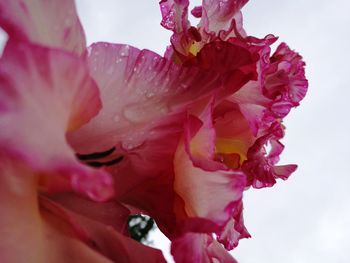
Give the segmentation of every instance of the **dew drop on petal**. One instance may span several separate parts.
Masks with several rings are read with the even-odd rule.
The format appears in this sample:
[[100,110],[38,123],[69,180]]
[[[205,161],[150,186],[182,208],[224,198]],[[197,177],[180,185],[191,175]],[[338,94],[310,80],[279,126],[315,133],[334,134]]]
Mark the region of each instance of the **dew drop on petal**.
[[145,113],[142,108],[137,105],[128,105],[130,106],[126,106],[123,112],[125,118],[132,122],[137,123],[142,122],[144,119],[144,115]]
[[154,93],[152,92],[148,92],[146,95],[147,98],[152,98],[154,95]]
[[129,51],[130,47],[129,45],[127,45],[123,46],[120,50],[120,56],[125,57],[129,55]]
[[185,91],[188,87],[188,85],[186,84],[181,84],[181,86]]

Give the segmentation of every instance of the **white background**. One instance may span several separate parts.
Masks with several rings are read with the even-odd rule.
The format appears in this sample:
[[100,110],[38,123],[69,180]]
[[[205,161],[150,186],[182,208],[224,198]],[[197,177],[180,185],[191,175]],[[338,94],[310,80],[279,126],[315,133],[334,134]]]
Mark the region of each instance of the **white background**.
[[[300,167],[287,182],[281,181],[271,189],[256,190],[250,189],[244,195],[246,225],[252,235],[251,239],[243,240],[233,254],[240,263],[305,263],[321,262],[334,263],[350,263],[350,200],[349,196],[350,178],[349,168],[350,162],[350,141],[349,137],[350,119],[350,66],[350,2],[346,0],[278,0],[251,0],[243,9],[245,28],[248,34],[260,37],[270,33],[280,36],[280,41],[285,41],[292,48],[302,54],[307,64],[306,70],[309,81],[309,91],[301,106],[292,112],[285,122],[287,129],[285,141],[286,148],[281,163],[297,163]],[[130,1],[116,0],[78,0],[77,5],[89,44],[96,41],[105,41],[130,44],[140,48],[147,48],[162,54],[169,43],[170,33],[158,25],[161,19],[157,1],[147,0]],[[153,233],[154,244],[167,252],[168,243],[158,233]],[[197,6],[200,1],[193,1]]]

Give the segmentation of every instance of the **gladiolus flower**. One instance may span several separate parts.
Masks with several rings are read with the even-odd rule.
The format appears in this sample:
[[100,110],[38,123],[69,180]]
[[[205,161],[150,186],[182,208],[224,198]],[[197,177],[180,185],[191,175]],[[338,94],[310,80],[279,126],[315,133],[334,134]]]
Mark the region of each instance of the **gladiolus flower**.
[[[75,10],[74,2],[70,0],[51,2],[36,0],[25,2],[0,0],[0,26],[8,32],[9,40],[0,61],[0,169],[2,173],[0,194],[1,210],[0,227],[8,239],[0,240],[0,257],[2,261],[21,262],[29,258],[34,262],[165,262],[160,252],[131,240],[127,235],[126,226],[129,214],[144,213],[154,218],[162,232],[172,241],[171,251],[176,262],[236,262],[227,251],[236,247],[240,239],[250,237],[243,220],[243,192],[251,186],[257,188],[273,186],[278,178],[286,180],[296,168],[296,165],[277,165],[284,147],[280,141],[284,134],[283,118],[305,97],[307,86],[302,58],[284,43],[280,44],[274,54],[270,55],[270,46],[278,39],[270,34],[261,40],[247,35],[243,28],[241,9],[248,0],[235,1],[203,0],[202,6],[195,7],[191,13],[201,20],[196,28],[188,20],[189,0],[161,0],[160,5],[163,18],[161,22],[162,26],[172,31],[171,44],[163,57],[152,52],[125,45],[100,42],[86,48],[84,34]],[[23,235],[30,240],[30,244],[22,244]],[[272,146],[267,152],[267,144]]]

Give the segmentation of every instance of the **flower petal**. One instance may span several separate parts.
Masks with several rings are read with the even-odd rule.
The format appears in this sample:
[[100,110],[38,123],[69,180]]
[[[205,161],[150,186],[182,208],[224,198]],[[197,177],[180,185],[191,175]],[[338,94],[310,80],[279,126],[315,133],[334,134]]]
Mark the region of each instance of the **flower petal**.
[[117,232],[112,228],[108,226],[71,211],[45,198],[41,198],[40,202],[42,207],[53,216],[60,218],[73,229],[79,227],[78,231],[83,231],[84,235],[81,236],[81,240],[90,246],[91,250],[98,252],[105,257],[108,258],[114,262],[119,262],[124,263],[133,262],[137,263],[148,262],[160,263],[165,261],[160,250],[155,249],[141,244]]
[[112,226],[117,232],[122,233],[127,233],[127,224],[128,218],[130,214],[130,210],[121,204],[115,201],[111,201],[102,203],[98,203],[82,197],[78,196],[73,193],[56,193],[52,194],[46,194],[45,196],[49,199],[60,205],[73,212],[81,215],[92,220],[102,223],[108,226]]
[[236,263],[236,260],[216,241],[212,237],[207,234],[197,233],[192,233],[190,232],[185,234],[181,237],[173,241],[171,247],[171,252],[174,258],[177,263],[190,263],[195,262],[208,263],[219,262],[232,263]]
[[[237,89],[247,82],[252,76],[251,71],[255,71],[255,67],[247,73],[239,70],[240,67],[244,67],[253,63],[253,59],[248,52],[244,53],[244,59],[240,58],[229,68],[230,72],[223,73],[214,66],[208,69],[199,65],[180,66],[148,50],[141,50],[125,45],[116,45],[104,43],[92,44],[90,49],[89,62],[91,73],[100,88],[103,107],[99,115],[79,130],[69,135],[69,142],[81,153],[87,153],[104,151],[121,142],[123,150],[130,150],[139,146],[148,138],[150,128],[158,125],[159,120],[176,113],[186,111],[186,106],[198,100],[211,94],[224,93]],[[237,54],[233,52],[231,56]]]
[[223,244],[227,250],[231,250],[236,247],[238,246],[238,244],[239,240],[243,238],[247,238],[251,237],[249,233],[244,225],[243,216],[243,204],[241,200],[238,205],[237,205],[232,217],[227,223],[224,229],[219,233],[218,237],[218,241]]
[[187,17],[189,2],[188,0],[162,0],[159,4],[161,9],[162,17],[161,25],[165,28],[171,30],[175,32],[180,33],[186,30],[189,26],[189,22],[187,18]]
[[165,28],[174,32],[171,38],[171,43],[174,49],[170,48],[166,53],[166,57],[170,59],[173,54],[173,49],[182,54],[186,56],[189,54],[191,45],[193,44],[196,38],[193,33],[197,32],[195,28],[191,27],[190,23],[188,19],[188,14],[189,0],[162,0],[159,4],[161,9],[162,17],[161,25]]
[[300,101],[305,97],[307,91],[308,83],[305,77],[305,72],[304,68],[305,64],[302,60],[302,57],[297,53],[291,50],[285,43],[281,43],[277,48],[275,52],[270,59],[271,63],[268,70],[266,80],[266,84],[264,87],[264,95],[268,97],[274,101],[271,107],[272,112],[278,117],[281,118],[285,117],[289,112],[292,107],[298,106]]
[[202,8],[202,18],[199,27],[202,27],[207,34],[217,36],[219,35],[220,31],[224,32],[225,37],[230,34],[231,37],[236,36],[235,32],[231,31],[235,30],[245,37],[245,33],[242,27],[242,16],[240,10],[249,0],[229,0],[225,1],[217,0],[204,0]]
[[10,160],[5,156],[1,156],[0,169],[0,233],[2,237],[0,241],[0,262],[19,262],[42,263],[50,262],[55,263],[63,262],[112,263],[106,258],[100,255],[81,242],[76,238],[76,234],[68,224],[56,217],[52,217],[49,213],[39,208],[37,198],[37,177],[28,166],[20,162]]
[[86,47],[84,32],[76,12],[75,4],[73,0],[48,1],[42,0],[28,0],[24,1],[18,0],[0,0],[0,25],[8,33],[10,38],[30,41],[39,44],[51,47],[59,48],[79,54],[82,54]]
[[245,186],[245,177],[243,173],[239,172],[218,170],[209,172],[194,166],[183,146],[180,141],[180,144],[175,154],[174,163],[175,178],[174,183],[175,192],[184,200],[185,211],[189,217],[201,217],[206,218],[214,222],[218,225],[222,225],[226,223],[230,216],[234,207],[235,201],[240,200]]
[[67,130],[76,129],[96,114],[100,107],[99,93],[94,81],[89,77],[87,68],[83,61],[65,52],[48,49],[38,46],[14,41],[10,41],[6,47],[0,63],[0,91],[2,95],[0,99],[0,126],[1,132],[0,137],[1,153],[6,154],[15,159],[23,160],[36,172],[42,174],[41,187],[49,191],[59,191],[72,188],[78,192],[85,194],[96,200],[102,200],[112,196],[112,181],[110,176],[102,170],[91,169],[77,161],[74,153],[66,141],[65,135]]
[[[285,180],[296,170],[297,166],[296,165],[274,166],[279,160],[279,156],[283,150],[284,147],[278,140],[283,137],[283,129],[279,123],[274,123],[267,132],[268,133],[258,138],[252,147],[248,151],[247,155],[248,159],[243,163],[242,169],[247,176],[247,184],[248,186],[252,185],[254,188],[258,188],[269,187],[273,186],[278,178]],[[265,146],[267,143],[271,143],[271,149],[269,153],[266,152]]]
[[300,101],[303,99],[307,91],[308,83],[305,77],[305,73],[304,68],[305,64],[299,54],[293,51],[284,43],[280,44],[274,54],[270,58],[270,46],[276,39],[273,35],[268,35],[263,39],[251,38],[253,37],[246,38],[247,43],[252,47],[260,49],[259,53],[260,58],[257,64],[257,69],[259,77],[258,80],[252,80],[231,96],[230,100],[239,104],[240,109],[249,122],[253,133],[255,136],[260,132],[269,128],[274,121],[284,118],[290,111],[294,107],[298,106]]
[[215,167],[210,167],[211,162],[209,161],[214,159],[215,151],[215,141],[216,135],[213,123],[212,117],[213,99],[206,108],[204,108],[200,114],[200,119],[193,115],[189,115],[188,119],[185,123],[184,128],[184,140],[186,151],[191,159],[194,165],[198,167],[204,168],[207,170],[217,170],[219,166],[215,163],[212,165]]

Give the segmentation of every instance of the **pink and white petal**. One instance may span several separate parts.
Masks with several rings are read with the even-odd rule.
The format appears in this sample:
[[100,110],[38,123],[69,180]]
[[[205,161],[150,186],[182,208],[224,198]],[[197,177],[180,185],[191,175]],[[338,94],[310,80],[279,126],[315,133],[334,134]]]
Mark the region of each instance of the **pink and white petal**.
[[88,76],[88,70],[83,61],[68,53],[49,49],[38,46],[12,40],[7,44],[0,62],[0,88],[2,96],[0,98],[0,127],[2,131],[0,135],[1,155],[8,155],[12,158],[24,161],[37,173],[42,174],[44,178],[41,182],[41,186],[49,191],[58,191],[72,188],[79,192],[87,195],[94,199],[100,200],[108,198],[112,193],[112,179],[106,172],[89,168],[76,160],[74,152],[67,143],[65,136],[67,130],[75,129],[91,119],[100,109],[99,93],[95,82]]
[[169,47],[165,55],[166,58],[171,59],[173,55],[173,51],[177,52],[180,56],[184,55],[185,56],[189,55],[190,47],[195,42],[196,36],[200,36],[195,28],[190,26],[191,25],[188,19],[188,14],[189,0],[162,0],[159,4],[160,6],[162,17],[161,25],[165,28],[174,32],[171,37],[171,41],[172,47]]
[[239,105],[240,109],[240,110],[245,117],[249,124],[251,131],[254,136],[258,136],[259,132],[265,128],[268,127],[269,124],[275,120],[275,118],[271,116],[270,116],[269,112],[265,106],[253,103],[252,104],[248,103],[246,103]]
[[273,100],[273,103],[271,107],[272,112],[278,117],[281,118],[285,117],[289,112],[292,107],[298,106],[300,101],[305,97],[308,86],[308,82],[305,76],[304,63],[301,56],[297,53],[291,50],[285,43],[281,43],[277,48],[275,52],[270,59],[271,63],[268,69],[264,89],[264,95]]
[[[236,72],[232,75],[238,76],[238,82],[229,82],[230,86],[225,84],[224,77],[215,67],[209,69],[194,65],[186,66],[177,65],[148,50],[139,50],[130,46],[100,43],[90,46],[89,65],[91,74],[100,88],[103,107],[100,114],[79,130],[69,135],[69,139],[73,146],[81,153],[87,153],[104,151],[121,142],[124,149],[128,150],[142,144],[148,137],[148,131],[152,126],[156,126],[158,121],[180,111],[184,112],[188,106],[195,100],[233,88],[237,89],[244,84],[239,80],[250,78],[250,73]],[[248,58],[241,59],[233,65],[240,67],[253,62],[248,53]]]
[[194,166],[184,147],[183,142],[181,141],[175,154],[174,163],[175,178],[174,181],[174,191],[183,199],[186,213],[190,217],[202,217],[210,220],[214,222],[219,226],[224,225],[229,219],[236,201],[242,199],[242,193],[246,184],[245,179],[245,175],[240,172],[216,170],[218,171],[206,171],[198,167]]
[[0,0],[0,25],[8,34],[11,39],[25,40],[45,46],[58,48],[73,52],[79,55],[85,51],[86,46],[85,35],[78,17],[74,1],[72,0],[49,1],[43,0],[13,0],[9,1],[5,0]]
[[212,241],[209,245],[207,249],[208,256],[211,258],[213,263],[218,263],[216,262],[223,263],[237,263],[237,262],[228,251],[226,251],[224,247],[218,242],[216,240],[212,239]]
[[190,24],[188,20],[188,11],[189,1],[187,0],[162,0],[159,4],[160,6],[162,17],[161,25],[165,28],[169,30],[171,30],[176,33],[180,33],[185,32],[189,28]]
[[240,36],[245,36],[245,33],[242,27],[242,16],[240,10],[249,0],[238,0],[240,1],[232,0],[225,1],[217,0],[204,0],[202,8],[202,18],[199,25],[207,34],[211,35],[218,36],[221,30],[226,36],[231,33],[230,37],[236,36],[234,31],[239,32]]
[[42,209],[51,214],[52,217],[60,218],[63,221],[73,229],[73,231],[79,231],[84,233],[84,235],[80,236],[80,240],[90,247],[90,251],[98,252],[101,256],[109,259],[113,262],[119,262],[123,263],[136,262],[134,263],[149,262],[160,263],[165,261],[161,251],[144,245],[129,238],[116,231],[112,227],[93,220],[82,215],[71,211],[60,205],[45,198],[41,198],[40,202]]
[[205,167],[207,171],[212,169],[217,170],[218,166],[215,162],[214,167],[210,165],[214,159],[215,153],[215,143],[216,135],[213,123],[212,116],[212,112],[214,103],[213,98],[209,100],[204,100],[202,103],[201,101],[191,109],[192,114],[196,114],[200,115],[197,117],[194,115],[189,115],[187,120],[184,126],[184,140],[186,151],[195,166],[203,168]]
[[297,165],[295,165],[291,164],[293,165],[288,165],[274,166],[273,168],[273,172],[277,177],[282,179],[284,180],[288,179],[289,176],[297,169]]
[[219,262],[224,263],[237,263],[232,257],[218,242],[213,239],[210,235],[201,233],[193,233],[189,232],[178,238],[172,241],[171,248],[171,253],[173,256],[176,263],[190,263],[194,262],[209,263]]
[[232,216],[232,217],[227,223],[225,227],[222,231],[218,233],[218,241],[224,245],[227,250],[231,250],[236,247],[238,246],[238,244],[239,240],[243,238],[247,238],[251,237],[244,224],[243,215],[243,204],[241,200],[237,205]]
[[256,64],[258,76],[256,80],[251,80],[229,98],[233,102],[239,105],[240,110],[247,120],[255,137],[257,136],[260,130],[270,126],[271,122],[275,120],[275,116],[271,118],[269,108],[271,104],[271,99],[267,98],[263,93],[265,78],[269,65],[270,47],[269,47],[276,39],[272,36],[268,35],[263,39],[250,38],[249,43],[251,49],[256,51],[259,57],[259,59]]
[[[284,147],[278,140],[283,137],[283,129],[279,123],[274,123],[267,132],[268,133],[258,138],[248,151],[247,160],[243,164],[242,169],[247,176],[247,184],[248,186],[252,185],[254,188],[258,188],[269,187],[273,186],[278,178],[285,180],[295,171],[297,167],[296,165],[277,166],[274,165],[279,161],[279,156],[282,152]],[[265,145],[269,143],[271,146],[270,152],[267,152]]]

